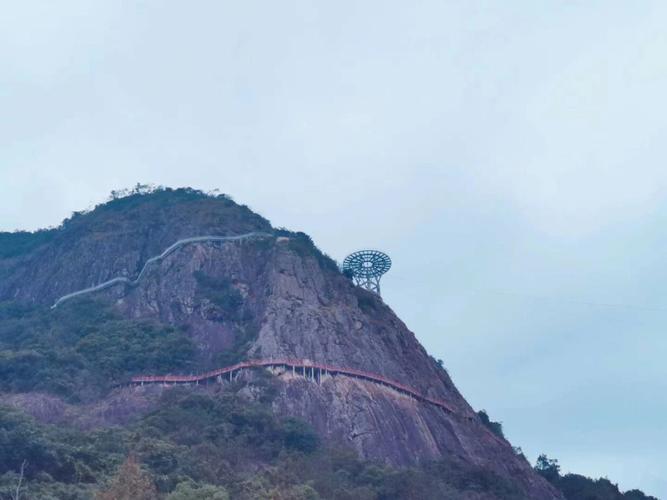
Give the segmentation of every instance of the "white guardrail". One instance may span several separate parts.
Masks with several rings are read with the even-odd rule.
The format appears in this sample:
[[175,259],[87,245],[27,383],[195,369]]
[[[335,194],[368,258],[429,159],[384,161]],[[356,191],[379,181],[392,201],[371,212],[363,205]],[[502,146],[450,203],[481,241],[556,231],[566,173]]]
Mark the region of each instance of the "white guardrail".
[[135,280],[125,277],[117,277],[94,286],[76,291],[62,296],[55,301],[51,308],[54,309],[67,300],[83,295],[96,292],[115,285],[121,283],[131,286],[136,286],[140,281],[147,269],[150,265],[163,259],[180,247],[193,243],[204,242],[220,242],[237,241],[255,238],[269,238],[275,235],[263,232],[252,232],[235,236],[200,236],[187,238],[179,240],[170,246],[159,255],[149,258],[145,263]]

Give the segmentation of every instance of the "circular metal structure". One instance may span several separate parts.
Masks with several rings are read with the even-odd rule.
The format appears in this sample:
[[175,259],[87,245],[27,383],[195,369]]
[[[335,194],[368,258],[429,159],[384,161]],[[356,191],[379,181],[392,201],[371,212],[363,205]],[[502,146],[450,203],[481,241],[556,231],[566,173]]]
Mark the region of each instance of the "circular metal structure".
[[379,283],[381,276],[387,272],[390,268],[392,263],[388,255],[378,250],[361,250],[351,254],[344,259],[343,266],[343,271],[351,274],[356,284],[376,293],[380,295],[380,288]]
[[360,250],[346,257],[343,263],[343,269],[351,271],[354,276],[362,277],[366,278],[371,277],[379,277],[386,273],[391,268],[391,259],[385,253],[375,250]]

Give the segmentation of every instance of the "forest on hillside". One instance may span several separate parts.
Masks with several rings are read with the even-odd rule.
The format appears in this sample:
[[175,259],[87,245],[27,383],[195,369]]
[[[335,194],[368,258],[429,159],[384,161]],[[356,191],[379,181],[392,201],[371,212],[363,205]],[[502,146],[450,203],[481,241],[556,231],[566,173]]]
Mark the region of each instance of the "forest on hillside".
[[[82,430],[67,426],[42,424],[18,410],[0,405],[0,499],[22,498],[38,500],[129,499],[308,499],[369,500],[467,498],[484,491],[509,500],[523,498],[512,484],[488,471],[449,458],[408,468],[398,468],[359,459],[352,450],[328,447],[308,424],[297,419],[275,417],[270,408],[276,389],[271,375],[261,372],[252,380],[253,396],[249,399],[246,384],[239,382],[212,390],[176,388],[164,392],[151,412],[125,427]],[[5,393],[49,393],[73,404],[90,402],[108,393],[134,373],[185,370],[193,365],[194,350],[189,339],[179,329],[148,321],[122,318],[105,305],[91,300],[76,301],[50,314],[43,308],[0,303],[0,390]],[[568,500],[634,500],[651,499],[637,490],[621,493],[611,481],[561,473],[557,462],[542,455],[536,465],[536,471],[564,493]],[[480,411],[481,420],[494,432],[502,436],[502,426]]]

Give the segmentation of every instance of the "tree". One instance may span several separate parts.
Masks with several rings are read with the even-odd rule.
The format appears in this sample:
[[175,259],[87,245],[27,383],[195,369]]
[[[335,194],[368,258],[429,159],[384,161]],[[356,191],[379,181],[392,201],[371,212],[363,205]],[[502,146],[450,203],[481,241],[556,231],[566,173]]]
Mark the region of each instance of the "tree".
[[550,482],[556,482],[560,477],[560,466],[557,459],[552,459],[548,458],[545,454],[541,454],[537,459],[535,467],[535,470],[546,479]]
[[99,492],[96,496],[97,500],[158,500],[158,495],[154,483],[150,474],[142,470],[139,464],[131,454],[121,466],[118,472],[109,485],[109,489]]
[[477,412],[478,415],[482,423],[486,427],[497,436],[504,439],[504,434],[502,428],[502,423],[491,420],[487,412],[482,409]]
[[166,498],[166,500],[229,500],[229,495],[226,489],[222,487],[207,484],[207,485],[198,486],[191,482],[182,482],[177,485],[174,491],[169,494]]
[[12,500],[20,500],[21,496],[21,491],[23,483],[25,468],[28,462],[24,459],[21,465],[20,470],[19,478],[18,479],[16,488],[14,493],[12,496]]
[[343,275],[347,278],[351,280],[352,280],[354,276],[354,272],[350,269],[343,269],[342,272]]

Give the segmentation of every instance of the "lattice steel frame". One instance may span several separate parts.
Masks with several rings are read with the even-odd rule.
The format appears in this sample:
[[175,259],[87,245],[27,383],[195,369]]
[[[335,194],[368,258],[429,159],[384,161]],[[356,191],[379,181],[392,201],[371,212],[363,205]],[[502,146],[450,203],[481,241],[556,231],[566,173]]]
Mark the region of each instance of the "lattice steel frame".
[[343,270],[351,273],[354,280],[355,284],[380,295],[380,277],[390,269],[392,262],[388,255],[378,250],[361,250],[348,255],[343,262]]

